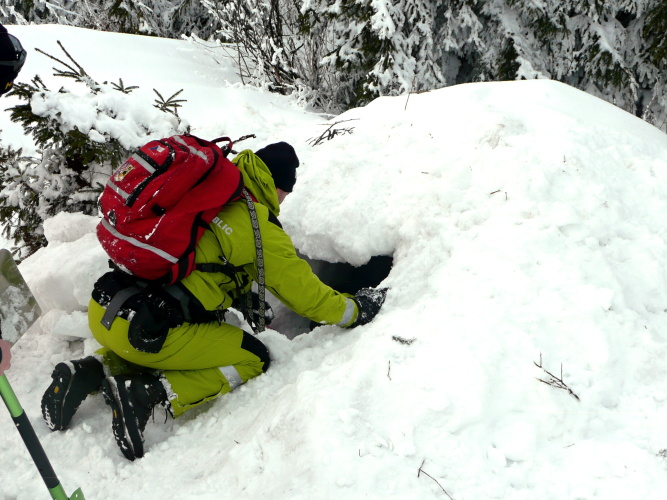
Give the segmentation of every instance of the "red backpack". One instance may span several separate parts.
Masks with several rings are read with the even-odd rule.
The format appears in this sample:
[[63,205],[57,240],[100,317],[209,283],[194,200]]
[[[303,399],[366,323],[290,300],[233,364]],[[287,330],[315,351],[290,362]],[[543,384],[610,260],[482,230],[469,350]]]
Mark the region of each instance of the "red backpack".
[[224,140],[230,141],[227,151],[231,149],[231,141],[227,137],[210,142],[191,135],[178,135],[164,139],[151,141],[143,146],[113,172],[99,200],[103,218],[97,227],[97,236],[102,246],[116,266],[123,271],[139,278],[171,284],[190,274],[195,269],[194,254],[195,247],[208,225],[224,205],[239,197],[243,189],[242,175],[238,169],[215,143]]

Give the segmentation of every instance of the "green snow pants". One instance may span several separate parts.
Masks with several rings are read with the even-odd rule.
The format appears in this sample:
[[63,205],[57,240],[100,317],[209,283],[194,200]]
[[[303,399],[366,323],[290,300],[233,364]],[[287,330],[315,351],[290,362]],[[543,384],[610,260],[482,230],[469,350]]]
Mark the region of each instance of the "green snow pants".
[[170,329],[162,349],[157,353],[146,353],[134,349],[128,341],[129,322],[122,318],[116,317],[109,331],[100,323],[106,309],[91,299],[88,314],[89,326],[94,337],[104,347],[96,352],[103,356],[111,375],[139,372],[146,368],[159,371],[168,383],[167,391],[174,418],[188,410],[226,393],[267,370],[270,360],[268,350],[257,338],[235,326],[225,323],[186,324]]

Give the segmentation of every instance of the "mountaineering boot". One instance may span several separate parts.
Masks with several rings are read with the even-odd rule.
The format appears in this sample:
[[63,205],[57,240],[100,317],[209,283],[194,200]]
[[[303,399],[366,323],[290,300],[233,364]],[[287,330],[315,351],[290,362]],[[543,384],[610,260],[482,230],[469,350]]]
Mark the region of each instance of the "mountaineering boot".
[[52,376],[53,381],[44,394],[41,402],[42,414],[47,425],[52,431],[59,430],[66,430],[69,426],[71,419],[88,395],[101,389],[101,385],[105,375],[102,364],[94,355],[81,359],[58,363],[55,367]]
[[106,378],[103,382],[103,392],[106,402],[113,410],[112,430],[117,443],[125,457],[131,460],[143,457],[144,453],[143,442],[143,432],[154,407],[159,404],[168,408],[167,394],[163,385],[158,377],[147,374],[125,375]]

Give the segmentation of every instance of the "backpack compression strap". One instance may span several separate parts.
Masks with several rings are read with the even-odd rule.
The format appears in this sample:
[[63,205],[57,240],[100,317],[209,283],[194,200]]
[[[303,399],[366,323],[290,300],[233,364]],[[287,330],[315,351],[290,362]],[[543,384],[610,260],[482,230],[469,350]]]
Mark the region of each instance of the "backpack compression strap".
[[117,314],[127,300],[134,295],[141,293],[142,290],[136,286],[130,286],[121,290],[114,295],[110,303],[106,306],[106,310],[101,320],[102,325],[108,330],[110,330],[112,324]]

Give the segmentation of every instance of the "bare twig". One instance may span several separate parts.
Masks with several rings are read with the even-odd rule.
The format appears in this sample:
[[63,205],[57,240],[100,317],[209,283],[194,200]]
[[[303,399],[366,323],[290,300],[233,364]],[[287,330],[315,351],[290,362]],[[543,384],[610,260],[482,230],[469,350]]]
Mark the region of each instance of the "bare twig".
[[391,380],[392,380],[390,375],[391,367],[391,363],[389,360],[388,365],[388,369],[387,376],[391,382]]
[[316,146],[322,143],[327,140],[331,140],[338,135],[352,134],[354,127],[342,128],[335,129],[334,127],[339,124],[348,121],[353,121],[357,119],[352,119],[350,120],[345,120],[336,122],[332,124],[318,137],[309,139],[308,143],[312,146]]
[[414,78],[413,77],[413,82],[412,82],[410,91],[409,91],[407,96],[405,105],[404,110],[405,111],[407,110],[407,106],[409,101],[410,95],[412,92],[413,91],[416,80],[416,74]]
[[542,353],[540,353],[540,363],[534,362],[535,366],[543,370],[549,377],[545,380],[546,379],[537,378],[537,380],[548,385],[567,391],[571,395],[577,400],[580,401],[579,396],[572,391],[563,380],[563,373],[562,362],[561,365],[561,371],[560,378],[554,375],[543,367],[542,362]]
[[[492,195],[502,192],[501,190],[497,190],[495,191],[488,194],[491,195]],[[503,192],[505,193],[505,199],[507,202],[508,198],[507,192]]]
[[416,337],[415,337],[408,339],[398,336],[392,336],[392,340],[393,340],[405,345],[410,345],[417,340]]
[[421,464],[418,471],[418,476],[419,478],[422,473],[425,475],[430,478],[438,484],[438,485],[447,496],[449,499],[453,500],[453,498],[435,478],[423,470],[423,466],[426,460],[427,459],[424,459]]

